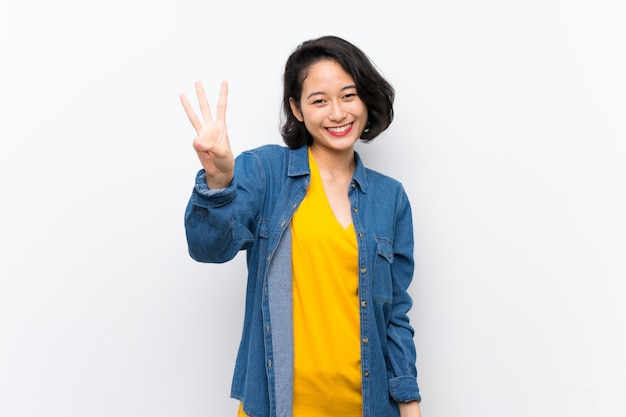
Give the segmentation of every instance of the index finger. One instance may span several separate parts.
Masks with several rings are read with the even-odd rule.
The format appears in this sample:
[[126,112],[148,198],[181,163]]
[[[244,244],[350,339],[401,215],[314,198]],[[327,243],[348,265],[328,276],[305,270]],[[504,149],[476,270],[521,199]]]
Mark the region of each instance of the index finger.
[[209,104],[202,84],[200,81],[195,81],[195,88],[198,99],[200,110],[202,115],[205,122],[212,122],[212,117]]
[[191,104],[185,94],[180,94],[179,98],[189,120],[196,131],[199,134],[202,128],[202,124],[196,114]]

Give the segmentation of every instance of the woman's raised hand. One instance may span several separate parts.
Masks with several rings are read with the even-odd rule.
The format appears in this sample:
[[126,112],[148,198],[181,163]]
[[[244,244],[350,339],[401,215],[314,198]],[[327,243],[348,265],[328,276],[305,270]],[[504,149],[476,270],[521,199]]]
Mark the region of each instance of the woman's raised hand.
[[226,81],[222,82],[217,103],[217,117],[213,119],[203,86],[200,82],[196,80],[195,88],[203,121],[199,119],[185,94],[180,94],[180,100],[187,115],[197,134],[193,142],[193,146],[206,173],[206,182],[210,189],[227,188],[230,184],[234,174],[234,157],[230,148],[225,119],[227,103],[228,85]]

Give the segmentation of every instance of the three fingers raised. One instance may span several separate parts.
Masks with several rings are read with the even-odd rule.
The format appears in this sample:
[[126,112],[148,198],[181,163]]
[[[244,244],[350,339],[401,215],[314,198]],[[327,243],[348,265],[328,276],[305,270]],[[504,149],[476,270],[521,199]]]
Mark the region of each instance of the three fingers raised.
[[[213,123],[213,119],[209,103],[203,86],[199,80],[194,83],[196,94],[198,99],[200,110],[204,123],[207,124]],[[183,92],[179,97],[186,114],[192,125],[199,135],[203,125],[203,124],[198,117],[191,103],[185,94]],[[227,105],[228,85],[227,81],[222,81],[219,95],[217,103],[217,121],[225,122],[226,109]]]

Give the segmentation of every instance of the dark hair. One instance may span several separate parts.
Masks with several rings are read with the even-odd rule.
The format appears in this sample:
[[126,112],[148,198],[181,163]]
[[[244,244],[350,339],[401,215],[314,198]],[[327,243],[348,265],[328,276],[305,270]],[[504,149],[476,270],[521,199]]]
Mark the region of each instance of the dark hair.
[[365,142],[370,142],[389,127],[393,119],[393,104],[395,92],[391,84],[386,81],[367,56],[357,47],[344,39],[334,36],[326,36],[306,41],[299,45],[287,60],[283,77],[284,87],[282,109],[285,118],[281,127],[281,132],[284,142],[293,150],[313,143],[313,139],[303,123],[297,120],[291,111],[290,98],[294,99],[296,105],[300,105],[303,83],[308,74],[310,66],[322,60],[332,60],[336,62],[354,79],[359,97],[364,103],[368,111],[368,124],[359,138]]

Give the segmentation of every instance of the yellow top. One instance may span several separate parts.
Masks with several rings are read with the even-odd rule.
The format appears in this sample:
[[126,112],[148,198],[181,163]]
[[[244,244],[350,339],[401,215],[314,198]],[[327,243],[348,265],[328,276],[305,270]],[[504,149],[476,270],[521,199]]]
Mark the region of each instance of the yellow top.
[[[293,290],[294,356],[294,390],[293,417],[360,417],[362,413],[360,346],[360,326],[358,288],[358,248],[353,224],[344,229],[334,216],[325,192],[318,168],[309,150],[309,162],[311,173],[311,181],[305,197],[295,214],[291,223],[292,238]],[[245,416],[240,406],[238,417]]]

